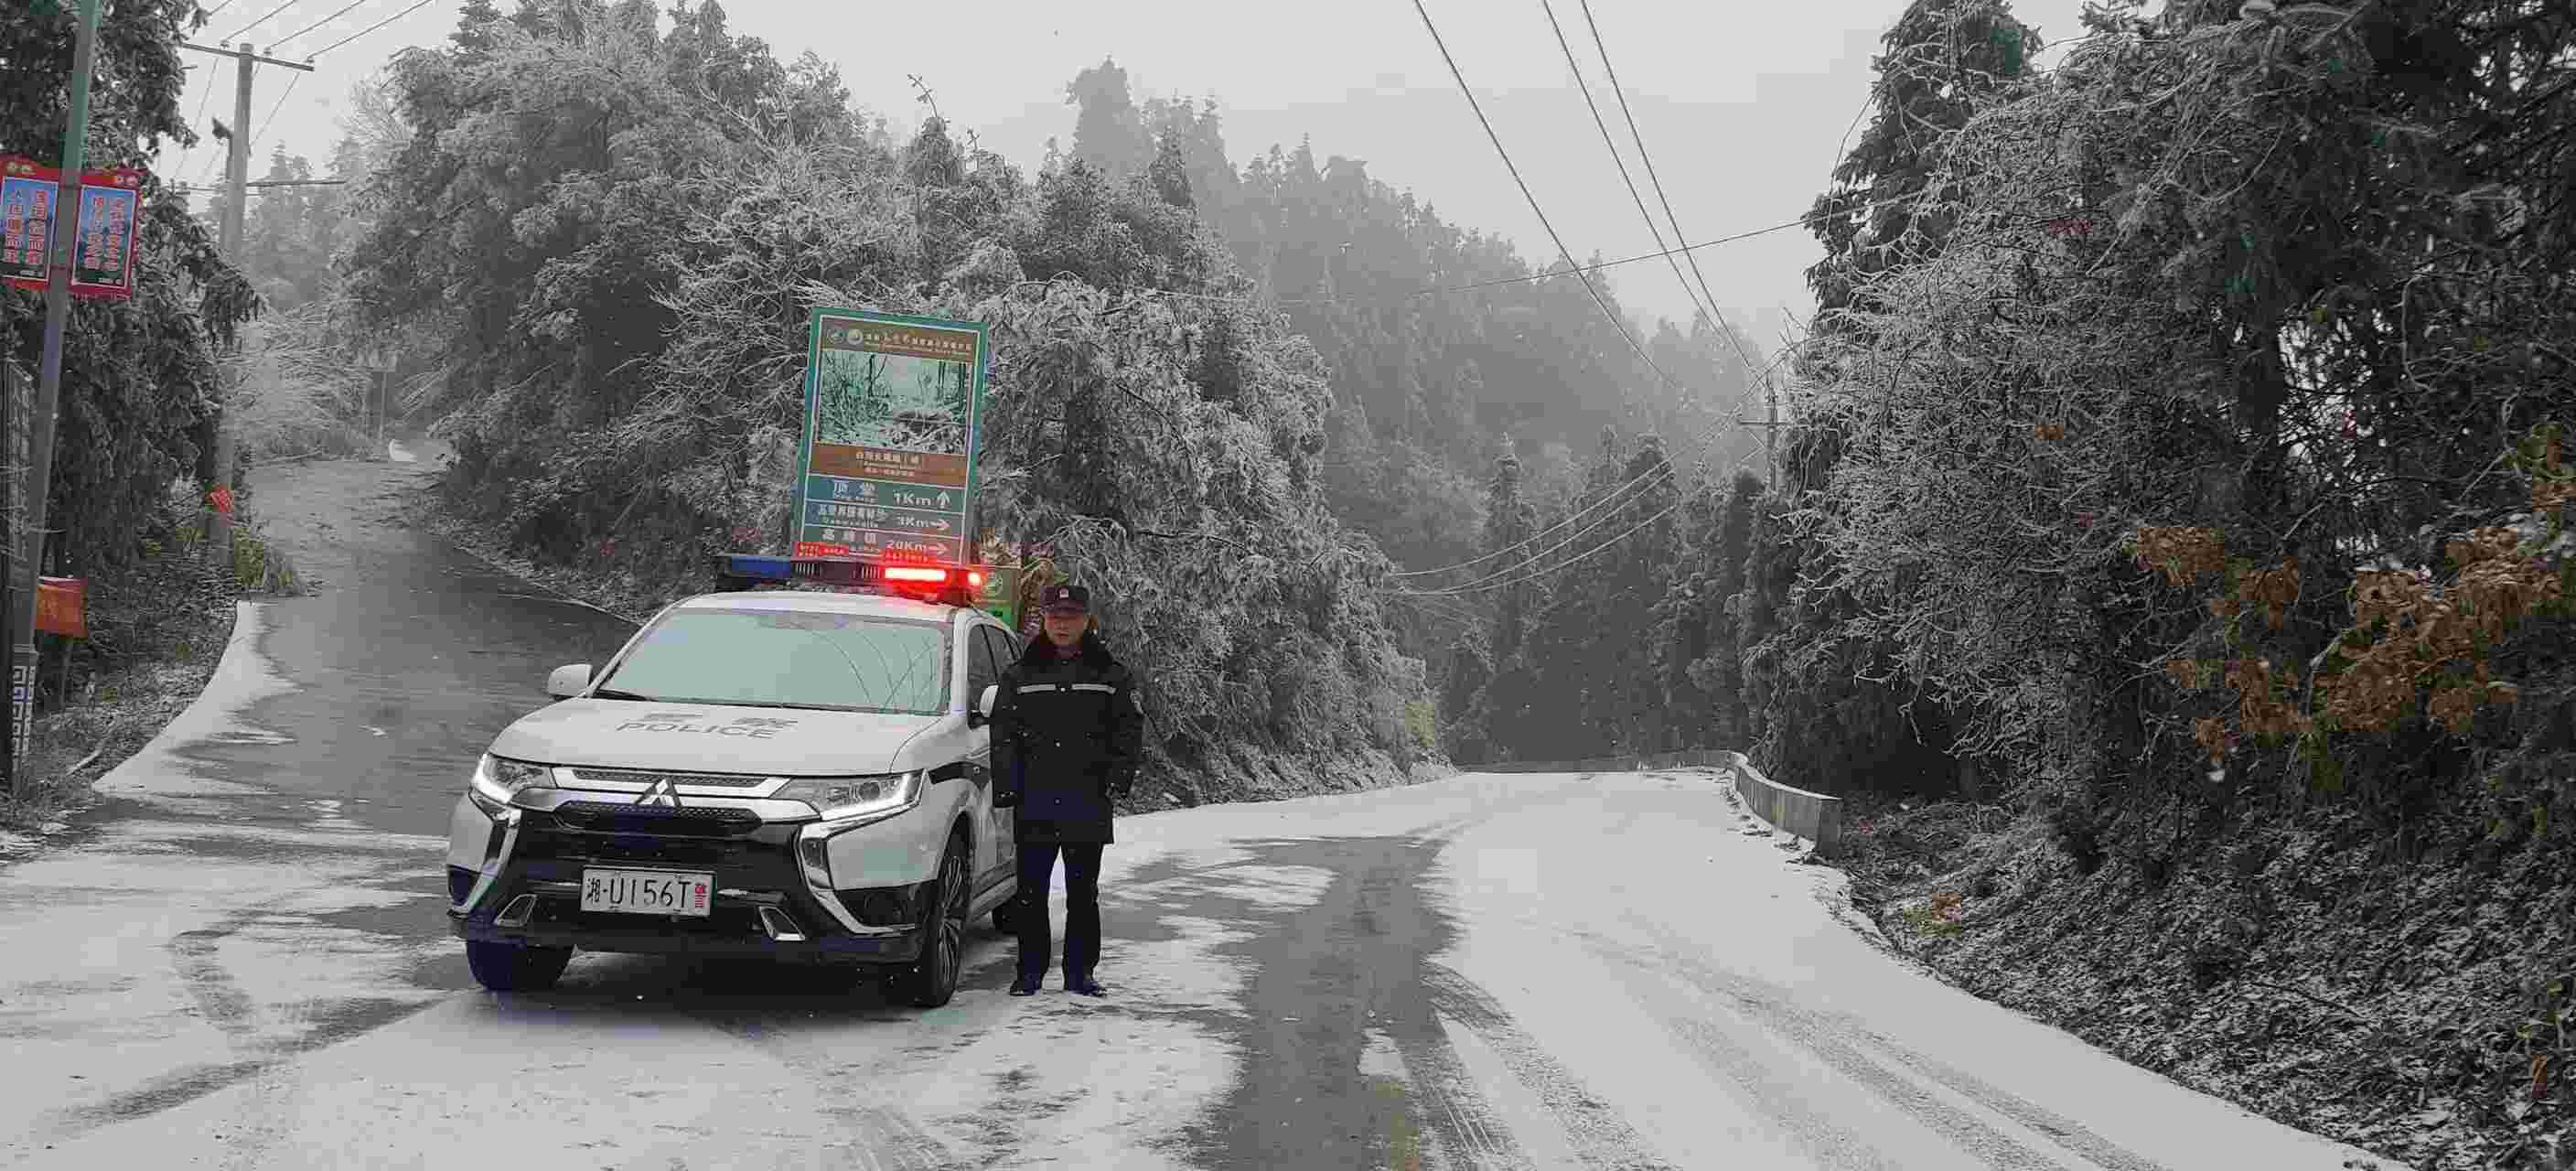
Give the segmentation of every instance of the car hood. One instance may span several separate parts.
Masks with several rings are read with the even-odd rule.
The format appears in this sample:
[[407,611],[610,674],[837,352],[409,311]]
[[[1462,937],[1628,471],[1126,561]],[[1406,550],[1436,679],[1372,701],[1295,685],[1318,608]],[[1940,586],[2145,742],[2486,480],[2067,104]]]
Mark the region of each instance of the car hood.
[[842,776],[895,771],[898,751],[942,717],[578,698],[563,701],[519,719],[495,738],[489,750],[496,756],[542,764],[795,776]]

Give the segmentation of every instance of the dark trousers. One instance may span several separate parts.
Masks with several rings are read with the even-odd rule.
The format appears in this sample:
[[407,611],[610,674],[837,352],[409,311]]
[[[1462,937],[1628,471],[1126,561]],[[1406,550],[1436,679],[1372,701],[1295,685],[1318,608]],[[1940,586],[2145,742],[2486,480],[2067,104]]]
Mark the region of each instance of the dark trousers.
[[1015,919],[1019,938],[1019,973],[1029,981],[1042,980],[1049,968],[1051,945],[1048,894],[1058,852],[1062,852],[1068,898],[1063,961],[1068,984],[1092,975],[1100,952],[1098,881],[1103,845],[1099,843],[1023,843],[1018,846],[1018,881],[1020,905]]

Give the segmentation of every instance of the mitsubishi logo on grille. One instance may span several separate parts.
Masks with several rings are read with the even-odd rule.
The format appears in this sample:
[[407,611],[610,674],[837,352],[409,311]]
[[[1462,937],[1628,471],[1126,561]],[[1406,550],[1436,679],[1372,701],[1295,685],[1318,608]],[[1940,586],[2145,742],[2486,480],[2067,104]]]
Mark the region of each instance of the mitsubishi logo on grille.
[[682,804],[674,782],[666,776],[657,780],[632,803],[639,806],[666,806],[678,809]]

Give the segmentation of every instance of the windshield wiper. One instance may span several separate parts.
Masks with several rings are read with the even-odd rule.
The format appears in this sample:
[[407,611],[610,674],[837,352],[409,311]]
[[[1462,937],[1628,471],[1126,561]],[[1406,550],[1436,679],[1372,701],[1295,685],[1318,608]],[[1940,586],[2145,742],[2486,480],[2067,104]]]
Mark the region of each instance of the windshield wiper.
[[596,698],[650,702],[659,702],[655,697],[621,690],[602,688],[591,692],[591,697]]

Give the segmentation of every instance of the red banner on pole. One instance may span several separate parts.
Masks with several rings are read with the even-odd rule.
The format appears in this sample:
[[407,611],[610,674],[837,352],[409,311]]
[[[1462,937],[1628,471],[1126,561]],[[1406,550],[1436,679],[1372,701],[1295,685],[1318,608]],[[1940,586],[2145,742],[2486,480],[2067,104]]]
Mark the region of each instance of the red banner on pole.
[[86,638],[85,603],[85,580],[76,578],[39,577],[35,625],[37,630],[75,638]]
[[[81,298],[120,299],[132,296],[134,251],[140,216],[140,191],[147,172],[132,168],[83,171],[79,204],[73,220],[71,292]],[[19,157],[0,158],[0,278],[15,287],[41,292],[46,288],[51,248],[63,226],[61,170]]]

